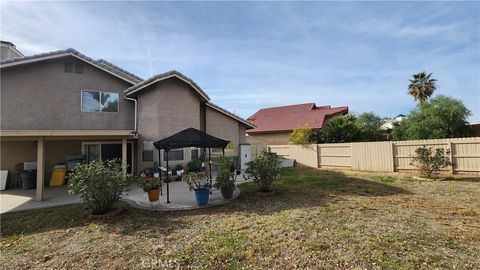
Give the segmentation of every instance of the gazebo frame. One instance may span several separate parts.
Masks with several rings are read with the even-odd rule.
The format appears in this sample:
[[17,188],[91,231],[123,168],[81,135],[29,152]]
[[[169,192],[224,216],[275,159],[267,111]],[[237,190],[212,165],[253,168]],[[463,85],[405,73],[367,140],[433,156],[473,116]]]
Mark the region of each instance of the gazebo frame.
[[[187,147],[193,147],[208,148],[208,152],[209,176],[210,188],[212,185],[212,171],[211,148],[222,148],[223,155],[225,155],[225,149],[229,142],[229,141],[218,138],[208,134],[200,130],[193,128],[188,128],[168,137],[161,140],[156,141],[154,144],[158,151],[159,162],[159,166],[161,166],[161,151],[159,150],[164,150],[166,153],[166,171],[167,193],[167,203],[171,203],[169,193],[169,184],[170,180],[169,175],[169,151],[175,149]],[[161,177],[162,173],[160,173],[160,181],[162,176]]]

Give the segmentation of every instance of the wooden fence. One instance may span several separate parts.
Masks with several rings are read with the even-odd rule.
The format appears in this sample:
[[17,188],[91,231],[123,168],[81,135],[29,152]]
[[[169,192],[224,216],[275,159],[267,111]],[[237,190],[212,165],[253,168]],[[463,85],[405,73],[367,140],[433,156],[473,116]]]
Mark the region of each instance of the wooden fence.
[[315,144],[303,146],[299,145],[268,145],[269,151],[274,152],[286,158],[295,159],[297,163],[311,167],[322,168],[331,168],[370,171],[395,172],[403,172],[414,171],[416,168],[410,165],[411,159],[415,154],[416,149],[424,145],[428,147],[450,149],[450,157],[453,165],[443,171],[446,173],[457,174],[480,174],[480,137],[462,138],[406,141],[365,142],[353,143],[321,144]]

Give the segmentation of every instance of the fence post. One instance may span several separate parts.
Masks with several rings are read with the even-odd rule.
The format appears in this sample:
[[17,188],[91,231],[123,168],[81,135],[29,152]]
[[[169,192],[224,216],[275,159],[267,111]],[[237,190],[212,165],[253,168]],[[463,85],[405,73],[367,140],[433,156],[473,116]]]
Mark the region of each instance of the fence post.
[[395,146],[393,142],[394,141],[390,141],[391,145],[392,155],[391,171],[394,172],[395,172]]
[[452,142],[451,139],[448,143],[448,146],[450,150],[450,154],[449,157],[450,155],[451,169],[451,174],[453,175],[455,172],[454,167],[453,150],[452,146]]

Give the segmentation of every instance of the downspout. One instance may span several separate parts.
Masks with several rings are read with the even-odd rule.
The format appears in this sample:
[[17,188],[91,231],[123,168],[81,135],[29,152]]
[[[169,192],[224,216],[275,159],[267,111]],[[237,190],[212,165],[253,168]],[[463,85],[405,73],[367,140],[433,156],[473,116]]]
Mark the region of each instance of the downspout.
[[135,137],[138,135],[138,104],[136,99],[127,97],[124,93],[124,97],[126,100],[133,101],[134,103],[134,114],[135,112],[134,119],[134,131],[132,132]]

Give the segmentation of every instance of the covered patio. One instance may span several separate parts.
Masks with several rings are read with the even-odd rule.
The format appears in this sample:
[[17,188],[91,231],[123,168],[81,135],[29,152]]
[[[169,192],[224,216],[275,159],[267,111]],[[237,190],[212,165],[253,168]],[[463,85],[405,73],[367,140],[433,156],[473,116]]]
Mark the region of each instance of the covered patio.
[[[16,204],[20,201],[28,201],[33,198],[36,202],[41,202],[45,200],[51,200],[58,196],[60,201],[64,197],[49,186],[49,179],[54,165],[65,162],[65,155],[87,155],[86,151],[90,153],[94,150],[99,150],[100,156],[97,152],[89,159],[94,158],[101,160],[102,156],[101,146],[108,145],[109,154],[114,153],[121,159],[123,164],[128,164],[125,170],[134,168],[132,162],[134,156],[128,156],[128,152],[133,153],[133,141],[135,138],[130,130],[2,130],[0,133],[0,141],[2,149],[1,154],[1,170],[8,170],[8,179],[5,192],[1,190],[2,204],[8,204],[7,200],[12,201],[12,205]],[[18,179],[16,164],[28,161],[36,165],[34,172],[36,175],[34,182],[35,189],[27,190],[22,190],[22,183]],[[115,153],[111,151],[113,145],[118,146]],[[20,194],[19,197],[6,196],[10,194]],[[65,185],[59,188],[66,189]]]

